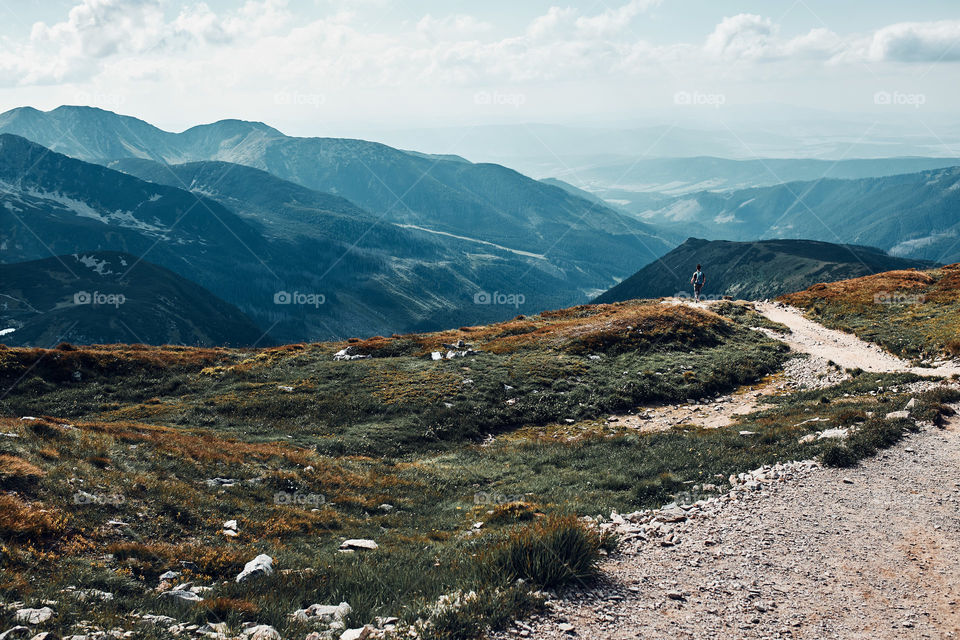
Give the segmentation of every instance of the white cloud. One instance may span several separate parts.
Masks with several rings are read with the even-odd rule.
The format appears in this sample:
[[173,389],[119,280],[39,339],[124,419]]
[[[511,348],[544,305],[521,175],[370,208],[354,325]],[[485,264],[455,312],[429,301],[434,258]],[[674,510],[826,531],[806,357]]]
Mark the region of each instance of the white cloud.
[[707,38],[704,49],[708,54],[729,59],[743,58],[748,59],[759,59],[770,57],[773,52],[773,42],[777,29],[776,25],[768,18],[753,14],[743,14],[724,18]]
[[910,62],[960,61],[960,21],[943,20],[945,21],[917,23],[899,23],[882,28],[875,33],[869,47],[870,60],[881,61]]
[[197,88],[210,93],[243,86],[332,92],[344,87],[447,87],[612,78],[617,81],[665,74],[664,70],[711,79],[734,68],[749,76],[757,63],[780,65],[786,74],[794,63],[843,65],[865,61],[915,62],[960,59],[960,22],[894,24],[870,34],[840,35],[824,28],[785,38],[779,25],[766,16],[745,13],[724,18],[700,43],[652,44],[641,39],[641,16],[660,0],[628,0],[590,12],[575,7],[553,6],[510,36],[472,14],[425,14],[398,33],[372,28],[357,15],[363,7],[382,12],[378,0],[353,5],[337,0],[320,0],[331,7],[347,7],[318,20],[298,21],[295,9],[285,0],[248,0],[233,9],[215,10],[203,2],[193,2],[171,13],[167,0],[79,0],[62,22],[35,25],[29,38],[18,42],[5,41],[0,49],[0,85],[83,83],[116,87],[123,92],[132,82],[165,82],[184,92]]

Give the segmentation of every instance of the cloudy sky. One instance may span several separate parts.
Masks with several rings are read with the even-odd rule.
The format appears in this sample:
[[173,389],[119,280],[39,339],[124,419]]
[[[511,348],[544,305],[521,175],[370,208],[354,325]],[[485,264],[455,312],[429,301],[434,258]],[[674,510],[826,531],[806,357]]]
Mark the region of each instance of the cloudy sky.
[[135,115],[172,131],[227,117],[262,120],[296,135],[358,135],[375,129],[492,122],[631,123],[655,119],[676,111],[731,109],[752,105],[776,105],[783,111],[814,109],[850,113],[902,110],[952,114],[960,98],[960,3],[955,0],[739,0],[565,0],[251,0],[247,2],[150,0],[0,0],[0,110],[28,104],[45,110],[61,104],[89,104]]

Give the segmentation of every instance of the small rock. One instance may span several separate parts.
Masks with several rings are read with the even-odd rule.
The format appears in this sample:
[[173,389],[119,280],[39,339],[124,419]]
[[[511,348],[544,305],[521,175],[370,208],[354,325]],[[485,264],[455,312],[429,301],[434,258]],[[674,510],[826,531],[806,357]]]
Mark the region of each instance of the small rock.
[[203,601],[203,598],[191,591],[183,589],[174,589],[169,591],[164,592],[159,596],[161,597],[170,599],[185,603],[194,603]]
[[562,632],[571,634],[575,633],[575,628],[573,624],[567,623],[560,623],[557,628]]
[[365,626],[363,628],[349,629],[345,630],[340,636],[340,640],[366,640],[372,634],[372,628]]
[[375,541],[367,539],[349,539],[340,544],[340,550],[374,550],[378,549],[378,545]]
[[49,607],[43,607],[41,608],[28,608],[17,610],[15,614],[15,621],[31,625],[38,625],[51,619],[55,614],[53,610]]
[[844,477],[841,481],[845,484],[854,484],[854,480],[848,477]]
[[243,571],[236,577],[236,582],[242,582],[252,578],[272,575],[274,573],[273,564],[273,559],[268,555],[262,554],[245,564]]
[[257,625],[244,631],[244,635],[248,635],[248,640],[280,640],[281,636],[272,626],[266,625]]
[[18,625],[0,634],[0,640],[15,640],[19,638],[26,638],[30,637],[31,631],[27,626]]

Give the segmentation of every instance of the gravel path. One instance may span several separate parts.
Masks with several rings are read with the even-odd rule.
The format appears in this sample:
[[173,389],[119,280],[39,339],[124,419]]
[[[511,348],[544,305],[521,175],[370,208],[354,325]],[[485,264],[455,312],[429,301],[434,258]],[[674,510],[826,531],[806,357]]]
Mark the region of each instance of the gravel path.
[[[825,469],[814,463],[799,463],[762,475],[758,490],[739,490],[704,505],[653,521],[621,522],[618,530],[629,532],[619,552],[605,561],[601,583],[588,590],[576,591],[549,603],[549,612],[494,637],[638,639],[786,638],[835,639],[960,638],[960,417],[955,417],[944,430],[929,426],[852,470]],[[763,305],[761,311],[795,331],[788,343],[816,359],[871,371],[912,371],[911,365],[848,334],[832,331],[806,319],[794,310]]]
[[960,638],[960,421],[954,420],[946,430],[931,428],[909,437],[903,444],[852,470],[814,468],[791,479],[717,504],[673,526],[679,544],[666,547],[655,541],[640,545],[634,555],[617,554],[605,563],[603,584],[552,604],[552,613],[500,637],[633,639],[638,638],[870,638]]
[[794,350],[831,360],[844,368],[860,368],[865,371],[914,373],[918,375],[950,377],[955,374],[960,374],[960,367],[956,364],[944,364],[935,368],[914,367],[908,362],[886,351],[874,344],[866,342],[851,334],[829,329],[805,317],[798,309],[775,303],[757,303],[755,308],[770,319],[785,325],[791,329],[792,334],[768,333],[778,339],[790,345]]

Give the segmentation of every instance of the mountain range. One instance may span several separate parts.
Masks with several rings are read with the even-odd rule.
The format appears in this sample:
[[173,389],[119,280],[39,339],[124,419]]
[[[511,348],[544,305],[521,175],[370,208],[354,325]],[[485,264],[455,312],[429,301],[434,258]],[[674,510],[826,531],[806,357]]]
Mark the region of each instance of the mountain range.
[[[544,269],[562,277],[568,289],[582,296],[601,291],[629,273],[638,253],[651,260],[674,246],[683,238],[662,236],[656,228],[598,202],[590,202],[553,185],[542,183],[500,165],[470,163],[462,158],[409,152],[373,142],[351,139],[290,137],[262,123],[229,120],[193,127],[181,133],[169,133],[137,119],[89,107],[61,107],[48,112],[22,107],[0,115],[0,131],[19,135],[74,158],[100,163],[133,158],[173,164],[203,161],[221,161],[256,168],[309,189],[344,197],[380,220],[444,238],[457,237],[486,252],[492,245],[542,261]],[[533,285],[518,282],[514,285],[532,294]],[[493,287],[494,283],[480,282],[480,287]]]
[[124,253],[100,251],[11,264],[0,264],[0,342],[10,346],[53,346],[63,341],[84,344],[140,343],[203,346],[269,346],[275,342],[236,307],[214,296],[208,291],[168,270]]
[[837,243],[851,243],[878,247],[900,257],[947,262],[960,261],[960,166],[907,174],[850,180],[827,179],[727,192],[704,191],[662,202],[639,214],[643,220],[674,231],[692,233],[709,238],[741,241],[776,238],[805,238]]
[[[199,192],[146,181],[100,165],[87,163],[53,152],[17,136],[2,134],[0,138],[0,255],[7,263],[92,251],[121,251],[145,258],[192,281],[238,307],[267,332],[281,340],[296,341],[360,334],[383,333],[517,314],[517,308],[475,304],[475,295],[486,287],[493,291],[515,291],[522,282],[526,303],[550,308],[583,298],[583,293],[572,288],[548,261],[455,238],[422,233],[379,221],[343,199],[319,194],[248,167],[212,165],[189,181]],[[229,168],[233,179],[219,180],[217,193],[230,202],[245,202],[240,215],[209,196],[201,195],[202,177],[212,175]],[[312,295],[312,304],[276,303],[278,293]]]
[[726,295],[739,299],[764,299],[806,288],[814,284],[853,278],[885,271],[913,268],[932,268],[934,263],[890,256],[880,250],[869,247],[804,240],[770,240],[750,242],[711,241],[691,237],[680,246],[641,269],[635,274],[596,298],[593,302],[606,303],[637,299],[692,295],[691,277],[698,263],[702,265],[706,279],[703,295],[713,299]]

